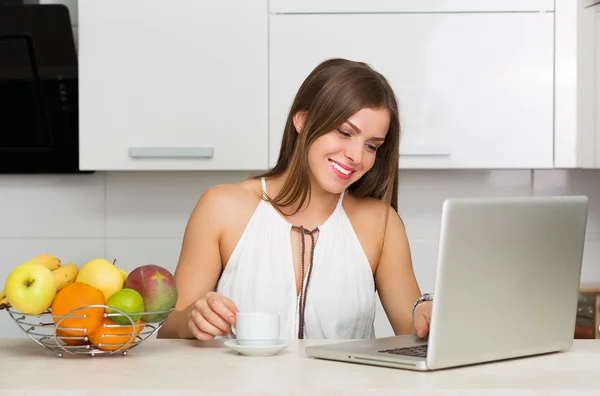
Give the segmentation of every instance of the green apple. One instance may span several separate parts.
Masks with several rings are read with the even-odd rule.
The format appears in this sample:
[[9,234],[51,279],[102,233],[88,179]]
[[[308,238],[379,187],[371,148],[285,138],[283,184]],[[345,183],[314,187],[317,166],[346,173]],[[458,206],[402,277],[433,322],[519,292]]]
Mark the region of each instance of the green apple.
[[[134,322],[140,321],[141,315],[144,311],[144,303],[141,294],[135,290],[127,288],[124,288],[114,293],[108,300],[106,305],[110,307],[116,308],[128,314]],[[118,314],[116,315],[109,315],[108,317],[113,323],[121,325],[131,325],[129,318],[118,311],[107,307],[106,312],[108,314]]]
[[48,268],[41,264],[35,263],[24,263],[14,268],[9,275],[6,281],[5,286],[6,296],[11,306],[23,313],[37,315],[42,313],[48,309],[52,304],[57,292],[53,274]]

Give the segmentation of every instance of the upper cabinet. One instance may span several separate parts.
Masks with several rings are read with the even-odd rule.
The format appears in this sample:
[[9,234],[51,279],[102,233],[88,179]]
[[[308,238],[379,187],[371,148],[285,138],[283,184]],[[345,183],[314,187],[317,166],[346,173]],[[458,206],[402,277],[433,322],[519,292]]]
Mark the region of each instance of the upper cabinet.
[[388,78],[399,100],[403,136],[400,148],[400,167],[405,168],[552,168],[554,159],[553,121],[554,61],[554,26],[553,1],[444,1],[428,2],[397,0],[350,0],[343,2],[308,0],[300,2],[289,0],[270,0],[269,53],[270,167],[276,161],[286,116],[295,93],[304,79],[317,64],[328,58],[340,57],[367,62]]
[[600,4],[595,0],[228,0],[97,0],[78,3],[80,164],[82,170],[263,170],[276,164],[287,112],[301,83],[318,63],[330,58],[341,57],[366,62],[388,78],[399,100],[401,122],[400,167],[417,169],[600,168],[600,72]]
[[556,83],[555,126],[555,167],[560,168],[600,168],[600,29],[600,3],[596,0],[556,0],[556,56],[555,79]]
[[177,0],[168,2],[156,0],[79,1],[80,140],[81,168],[88,170],[219,169],[265,169],[268,165],[268,0]]

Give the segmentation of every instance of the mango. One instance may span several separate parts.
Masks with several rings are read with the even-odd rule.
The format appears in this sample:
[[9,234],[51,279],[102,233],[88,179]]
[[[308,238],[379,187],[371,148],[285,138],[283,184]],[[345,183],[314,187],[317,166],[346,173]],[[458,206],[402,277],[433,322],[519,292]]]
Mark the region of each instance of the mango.
[[[178,296],[178,291],[174,276],[166,269],[160,266],[153,264],[147,264],[136,268],[128,274],[123,287],[135,290],[142,296],[144,305],[145,312],[169,310],[175,307]],[[166,318],[170,312],[163,312],[165,313],[147,314],[142,316],[141,320],[147,323],[154,322],[158,322]]]

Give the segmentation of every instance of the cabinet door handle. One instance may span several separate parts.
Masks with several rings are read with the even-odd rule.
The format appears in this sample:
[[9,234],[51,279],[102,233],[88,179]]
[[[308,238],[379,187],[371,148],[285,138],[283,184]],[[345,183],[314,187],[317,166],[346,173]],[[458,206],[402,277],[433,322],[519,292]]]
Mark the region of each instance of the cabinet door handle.
[[129,156],[132,158],[213,158],[213,147],[199,146],[195,147],[129,147]]
[[401,144],[400,151],[400,156],[451,156],[452,152],[451,148],[446,146],[439,145],[421,144],[411,144],[409,143],[405,145]]

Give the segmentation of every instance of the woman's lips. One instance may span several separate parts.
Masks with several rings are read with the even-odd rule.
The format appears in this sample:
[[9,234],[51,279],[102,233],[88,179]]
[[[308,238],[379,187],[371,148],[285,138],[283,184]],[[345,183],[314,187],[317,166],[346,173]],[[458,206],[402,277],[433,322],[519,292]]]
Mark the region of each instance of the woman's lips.
[[332,160],[329,160],[332,169],[337,176],[345,180],[351,179],[350,178],[355,171],[354,169],[344,165]]

